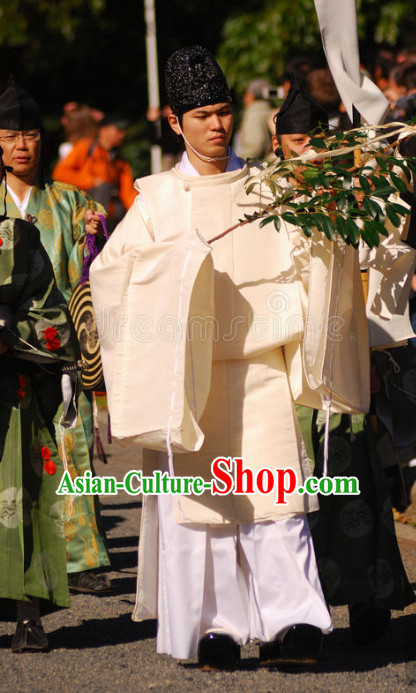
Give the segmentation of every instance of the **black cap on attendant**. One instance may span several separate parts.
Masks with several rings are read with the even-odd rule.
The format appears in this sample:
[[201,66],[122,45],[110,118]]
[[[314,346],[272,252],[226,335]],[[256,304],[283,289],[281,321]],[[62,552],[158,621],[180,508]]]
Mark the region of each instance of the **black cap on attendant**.
[[119,113],[109,113],[104,115],[102,119],[99,121],[98,126],[99,127],[110,125],[114,125],[117,129],[121,130],[125,130],[129,127],[129,123],[127,119],[123,117],[123,115]]
[[307,134],[319,127],[324,130],[328,130],[328,115],[308,93],[304,88],[296,84],[292,86],[285,100],[275,118],[276,132],[277,136],[285,134]]
[[10,76],[6,86],[0,96],[0,128],[4,129],[21,131],[42,128],[41,113],[39,106],[27,92],[27,91],[17,84],[13,76]]
[[182,114],[190,110],[203,106],[231,101],[230,93],[222,70],[210,52],[201,46],[191,46],[177,51],[168,58],[165,70],[165,85],[168,103],[174,114]]

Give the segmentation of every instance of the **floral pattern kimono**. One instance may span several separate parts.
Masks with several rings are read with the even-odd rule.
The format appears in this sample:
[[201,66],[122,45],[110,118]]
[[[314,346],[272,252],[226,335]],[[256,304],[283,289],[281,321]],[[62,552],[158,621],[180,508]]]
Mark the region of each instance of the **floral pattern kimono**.
[[[91,208],[105,213],[105,210],[87,195],[74,186],[54,181],[32,186],[26,210],[26,219],[34,223],[40,231],[41,241],[47,252],[52,264],[57,284],[67,302],[73,291],[80,281],[84,258],[84,243],[85,239],[84,218],[86,209]],[[68,573],[77,572],[109,565],[104,534],[99,525],[98,510],[93,496],[78,496],[73,501],[67,500],[65,533],[67,542]],[[65,431],[64,440],[66,457],[72,478],[82,475],[91,468],[93,445],[93,428],[91,400],[87,393],[81,392],[78,398],[78,419],[76,427]],[[7,212],[9,217],[19,218],[21,214],[10,192],[6,198]],[[61,437],[57,429],[58,448],[62,448]],[[56,425],[61,416],[58,411]]]
[[64,533],[64,501],[55,494],[63,471],[54,436],[53,417],[61,405],[61,366],[79,359],[78,345],[66,305],[55,283],[51,263],[40,241],[39,232],[34,225],[18,219],[6,219],[0,219],[0,340],[7,348],[0,357],[0,617],[7,620],[15,619],[15,600],[28,600],[33,597],[39,598],[42,612],[69,605],[66,566],[66,549]]

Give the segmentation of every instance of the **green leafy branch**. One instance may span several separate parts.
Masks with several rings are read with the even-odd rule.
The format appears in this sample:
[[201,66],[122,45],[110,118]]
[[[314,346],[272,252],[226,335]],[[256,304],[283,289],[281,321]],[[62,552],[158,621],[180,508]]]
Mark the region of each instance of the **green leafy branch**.
[[315,229],[324,234],[330,240],[340,237],[347,243],[356,247],[361,239],[371,248],[379,245],[381,236],[387,236],[386,221],[397,227],[409,212],[409,208],[397,200],[397,193],[405,193],[412,179],[412,172],[416,172],[416,158],[402,158],[397,153],[398,138],[416,135],[415,124],[391,123],[385,126],[364,126],[350,131],[312,137],[310,143],[313,149],[300,156],[266,165],[261,172],[248,180],[247,194],[258,186],[260,194],[271,200],[260,211],[247,215],[236,224],[209,241],[214,242],[239,226],[261,219],[260,226],[273,223],[276,230],[280,230],[282,220],[301,228],[306,237],[310,237]]
[[[301,228],[304,234],[310,238],[314,229],[324,233],[330,241],[339,235],[346,243],[357,246],[361,238],[370,248],[379,245],[381,236],[387,236],[386,219],[396,228],[400,225],[401,219],[409,213],[409,208],[398,201],[398,194],[406,192],[412,179],[412,172],[416,172],[416,158],[401,158],[397,153],[398,137],[405,135],[416,135],[416,127],[412,124],[396,124],[377,127],[363,127],[346,132],[337,132],[328,136],[313,136],[309,144],[314,148],[303,156],[273,164],[261,173],[258,180],[250,181],[247,192],[258,182],[267,186],[277,206],[274,212],[268,214],[261,224],[273,223],[278,230],[282,219]],[[288,200],[288,188],[291,194]],[[389,142],[385,141],[388,134]]]

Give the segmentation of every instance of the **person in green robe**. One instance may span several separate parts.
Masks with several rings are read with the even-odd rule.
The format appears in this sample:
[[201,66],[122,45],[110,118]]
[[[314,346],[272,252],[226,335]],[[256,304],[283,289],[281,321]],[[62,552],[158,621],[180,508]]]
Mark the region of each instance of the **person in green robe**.
[[[24,219],[34,223],[40,231],[41,241],[50,258],[58,287],[67,302],[80,281],[84,260],[85,231],[94,233],[93,223],[88,223],[94,211],[105,211],[84,193],[72,185],[44,180],[42,169],[44,135],[39,106],[11,77],[0,97],[0,142],[3,149],[3,161],[8,170],[7,187],[3,186],[2,196],[9,217]],[[110,583],[105,575],[97,575],[94,570],[109,565],[105,536],[100,524],[97,501],[91,496],[80,496],[66,502],[67,521],[65,527],[69,581],[72,590],[99,593],[110,590]],[[94,441],[91,398],[90,393],[81,392],[78,399],[78,418],[76,427],[56,437],[61,457],[66,457],[72,478],[80,476],[92,468],[93,445]]]
[[[402,609],[415,601],[401,558],[396,536],[389,490],[377,445],[378,439],[373,429],[371,416],[331,413],[329,420],[328,476],[355,476],[359,480],[359,496],[319,494],[319,511],[310,514],[308,518],[311,530],[322,588],[329,605],[348,605],[351,634],[358,645],[366,645],[378,639],[390,627],[390,609]],[[296,86],[290,91],[276,118],[276,134],[271,141],[276,154],[290,159],[293,151],[298,156],[309,148],[310,134],[318,128],[328,129],[328,115],[306,92]],[[326,420],[326,413],[302,406],[295,406],[304,441],[311,464],[311,473],[319,477],[323,475],[323,456]]]
[[[62,376],[62,368],[79,360],[78,344],[66,304],[56,285],[51,264],[41,243],[38,229],[27,221],[0,216],[0,566],[0,619],[17,621],[17,629],[12,641],[12,650],[17,653],[26,650],[48,650],[49,643],[40,619],[41,614],[70,605],[66,567],[66,549],[64,533],[64,501],[56,493],[63,469],[56,445],[53,418],[62,405],[61,377],[67,377],[73,382],[75,376]],[[65,414],[62,426],[70,424],[69,415]]]

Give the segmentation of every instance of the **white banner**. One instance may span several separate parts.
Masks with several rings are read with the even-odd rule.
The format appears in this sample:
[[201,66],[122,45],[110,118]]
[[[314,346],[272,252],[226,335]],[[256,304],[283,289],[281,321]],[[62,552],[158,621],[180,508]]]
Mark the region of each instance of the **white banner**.
[[360,70],[357,24],[356,0],[314,0],[321,33],[323,46],[329,67],[343,102],[352,122],[353,118],[353,104],[361,115],[363,120],[369,124],[377,124],[382,123],[389,107],[389,102],[378,87],[365,75]]

